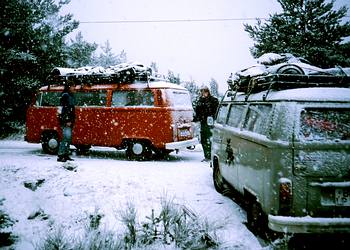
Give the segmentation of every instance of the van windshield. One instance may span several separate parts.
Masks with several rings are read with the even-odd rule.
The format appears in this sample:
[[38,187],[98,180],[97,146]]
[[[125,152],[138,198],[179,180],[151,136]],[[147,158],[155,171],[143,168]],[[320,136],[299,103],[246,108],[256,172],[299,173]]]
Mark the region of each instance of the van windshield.
[[306,140],[350,140],[350,109],[304,109],[301,114],[301,120],[300,135],[301,139]]
[[187,91],[168,89],[166,92],[169,99],[170,105],[174,107],[179,107],[188,108],[192,109],[192,105],[191,98],[188,92]]

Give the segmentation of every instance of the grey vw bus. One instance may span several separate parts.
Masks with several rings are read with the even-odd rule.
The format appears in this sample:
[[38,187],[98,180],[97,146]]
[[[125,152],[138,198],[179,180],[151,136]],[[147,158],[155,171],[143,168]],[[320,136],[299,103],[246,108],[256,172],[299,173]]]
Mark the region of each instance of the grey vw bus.
[[[234,189],[246,203],[248,225],[256,229],[269,227],[272,231],[299,233],[350,232],[350,94],[349,81],[343,86],[342,79],[327,79],[312,77],[296,79],[283,86],[283,81],[276,76],[272,86],[253,92],[251,88],[244,92],[230,90],[226,93],[220,105],[213,131],[212,146],[212,161],[214,186],[221,194]],[[336,84],[331,83],[336,80]]]

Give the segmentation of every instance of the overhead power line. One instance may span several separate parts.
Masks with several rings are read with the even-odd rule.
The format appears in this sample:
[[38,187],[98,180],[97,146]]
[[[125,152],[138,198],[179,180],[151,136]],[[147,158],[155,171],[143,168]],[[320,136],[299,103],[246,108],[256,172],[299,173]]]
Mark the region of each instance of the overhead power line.
[[249,21],[259,19],[268,19],[264,17],[259,17],[257,18],[222,18],[202,19],[169,19],[149,20],[111,20],[109,21],[105,20],[85,21],[78,21],[82,24],[112,24],[117,23],[115,24],[122,23],[169,23],[190,22],[217,22],[238,21]]
[[[79,23],[84,24],[114,24],[143,23],[174,23],[195,22],[222,22],[243,21],[254,21],[258,19],[265,20],[269,19],[266,17],[249,17],[245,18],[241,17],[243,18],[218,18],[198,19],[169,19],[149,20],[104,20],[84,21],[79,21]],[[350,18],[350,16],[346,16],[342,18]]]

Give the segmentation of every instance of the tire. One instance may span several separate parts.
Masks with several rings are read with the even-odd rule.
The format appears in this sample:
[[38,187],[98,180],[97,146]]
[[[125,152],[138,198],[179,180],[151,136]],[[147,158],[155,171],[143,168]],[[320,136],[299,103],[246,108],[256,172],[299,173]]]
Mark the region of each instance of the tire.
[[152,155],[152,151],[151,148],[147,142],[141,141],[132,141],[128,143],[126,153],[127,153],[127,157],[132,160],[148,160],[150,159]]
[[214,163],[213,170],[213,181],[216,191],[226,196],[229,196],[231,193],[231,189],[229,185],[222,176],[218,165]]
[[277,69],[276,73],[279,74],[288,74],[295,75],[295,74],[299,75],[303,75],[305,74],[302,68],[296,65],[292,64],[286,64],[288,65],[284,65]]
[[266,234],[268,230],[268,223],[267,216],[263,211],[260,204],[255,200],[252,200],[248,202],[247,207],[247,224],[251,231],[256,234],[262,236]]
[[59,142],[57,133],[55,132],[46,132],[42,134],[41,142],[43,151],[48,154],[50,154],[54,155],[58,153],[59,146]]

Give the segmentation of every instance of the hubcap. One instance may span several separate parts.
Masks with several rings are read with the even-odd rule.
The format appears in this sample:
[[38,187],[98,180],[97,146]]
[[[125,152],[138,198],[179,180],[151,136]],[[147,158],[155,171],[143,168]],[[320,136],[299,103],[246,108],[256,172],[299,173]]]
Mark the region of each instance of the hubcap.
[[48,141],[48,146],[52,149],[54,149],[58,147],[58,141],[55,139],[53,138]]
[[132,149],[133,153],[137,155],[139,155],[143,152],[143,148],[142,144],[138,143],[134,143],[136,144],[133,144]]

